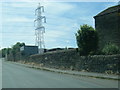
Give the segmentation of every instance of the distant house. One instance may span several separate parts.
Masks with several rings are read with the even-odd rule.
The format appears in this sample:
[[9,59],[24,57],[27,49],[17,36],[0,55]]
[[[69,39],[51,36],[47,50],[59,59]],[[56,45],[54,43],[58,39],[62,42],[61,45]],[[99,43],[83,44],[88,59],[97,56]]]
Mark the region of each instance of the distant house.
[[99,47],[102,48],[103,48],[105,44],[110,42],[115,44],[119,46],[120,46],[120,5],[115,5],[117,6],[110,7],[103,11],[98,14],[99,15],[94,16],[95,22],[95,27],[98,32],[99,36]]
[[21,53],[24,55],[29,55],[38,54],[38,46],[25,46],[27,45],[23,46],[20,48]]
[[63,48],[54,48],[50,49],[47,49],[47,52],[55,51],[64,50]]
[[75,48],[52,48],[50,49],[46,49],[45,52],[52,52],[50,53],[55,52],[56,52],[64,50],[77,49]]

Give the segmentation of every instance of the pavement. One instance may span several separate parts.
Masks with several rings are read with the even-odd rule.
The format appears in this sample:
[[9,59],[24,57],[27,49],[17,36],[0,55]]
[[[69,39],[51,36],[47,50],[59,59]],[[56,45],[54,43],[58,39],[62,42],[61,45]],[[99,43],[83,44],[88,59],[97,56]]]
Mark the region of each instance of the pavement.
[[38,68],[45,70],[56,72],[61,73],[73,75],[81,76],[92,77],[96,78],[107,79],[120,80],[120,79],[119,75],[113,75],[107,74],[95,73],[91,72],[77,71],[65,70],[55,69],[42,67],[31,66],[38,69],[40,69]]
[[36,68],[37,69],[44,70],[48,71],[61,73],[66,74],[79,76],[90,77],[97,78],[106,79],[119,80],[120,80],[120,79],[119,75],[109,74],[97,73],[91,72],[77,71],[67,70],[63,70],[51,68],[41,67],[33,65],[25,64],[20,63],[16,62],[13,62],[13,63],[25,66],[31,68]]
[[28,66],[22,64],[11,62],[3,61],[2,66],[2,87],[5,88],[118,88],[118,80],[112,80],[96,78],[86,77],[79,76],[66,74],[53,72],[48,70],[42,70],[33,68],[29,68]]

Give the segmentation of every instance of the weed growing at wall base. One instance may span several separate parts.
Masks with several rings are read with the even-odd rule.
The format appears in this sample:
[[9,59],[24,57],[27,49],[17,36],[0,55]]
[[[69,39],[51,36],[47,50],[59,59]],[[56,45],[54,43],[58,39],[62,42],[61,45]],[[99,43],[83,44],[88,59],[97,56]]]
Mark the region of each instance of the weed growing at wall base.
[[106,55],[119,54],[120,54],[120,49],[117,45],[110,42],[111,43],[106,44],[102,50],[102,53]]

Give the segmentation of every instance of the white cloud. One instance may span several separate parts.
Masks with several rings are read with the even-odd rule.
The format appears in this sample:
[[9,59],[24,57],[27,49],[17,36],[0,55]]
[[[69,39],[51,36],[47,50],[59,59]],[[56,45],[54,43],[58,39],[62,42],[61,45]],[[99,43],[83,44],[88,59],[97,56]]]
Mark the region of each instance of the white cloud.
[[33,19],[31,19],[23,17],[13,17],[15,18],[10,18],[4,20],[7,22],[33,22]]
[[45,6],[46,14],[49,15],[49,14],[52,15],[54,14],[55,16],[55,14],[58,15],[61,13],[63,13],[74,8],[75,8],[75,6],[70,4],[64,3],[58,3],[55,2],[51,3],[44,3],[43,5]]
[[9,2],[7,1],[12,2],[118,2],[120,0],[0,0],[3,2],[4,1],[5,2]]
[[[45,37],[45,41],[47,48],[55,47],[60,46],[62,47],[75,45],[75,33],[78,29],[79,27],[82,23],[86,24],[86,23],[90,25],[92,23],[92,16],[88,15],[89,8],[84,8],[75,4],[68,3],[48,2],[42,2],[41,5],[43,5],[45,7],[45,11],[44,15],[45,15],[47,19],[47,23],[45,25],[46,30]],[[35,27],[29,28],[24,26],[33,26],[33,22],[35,18],[34,13],[34,11],[37,7],[38,3],[36,2],[29,2],[30,1],[23,3],[22,1],[21,3],[17,2],[7,3],[6,7],[5,7],[7,11],[2,13],[7,14],[3,17],[6,18],[5,23],[12,27],[5,27],[6,31],[5,29],[6,33],[7,31],[14,32],[9,36],[10,38],[11,43],[10,43],[6,41],[10,46],[13,42],[19,41],[23,41],[27,44],[34,44],[35,42],[34,31]],[[21,36],[17,35],[18,32],[20,34],[24,36]],[[7,37],[3,40],[8,40]],[[19,26],[19,30],[18,27],[13,27],[15,26]],[[25,24],[27,23],[25,22],[31,22],[29,23]],[[30,33],[25,33],[25,32],[29,32]],[[15,36],[15,40],[14,38]],[[21,23],[18,23],[19,22]],[[30,35],[32,36],[29,36]]]
[[[74,8],[76,6],[65,3],[62,3],[58,2],[60,3],[56,2],[41,2],[41,5],[45,7],[45,13],[48,15],[54,15],[52,14],[56,15],[54,14],[60,15],[58,14],[63,13]],[[8,4],[10,3],[6,3],[6,5],[12,8],[35,8],[36,9],[38,5],[38,3],[34,2],[22,3],[14,2],[12,3]]]
[[66,35],[64,31],[60,31],[50,30],[52,31],[47,31],[45,34],[47,38],[53,38],[64,37],[62,36]]
[[31,2],[26,3],[24,2],[12,2],[9,4],[10,3],[5,4],[11,6],[9,7],[18,8],[32,8],[37,7],[35,6],[39,3]]

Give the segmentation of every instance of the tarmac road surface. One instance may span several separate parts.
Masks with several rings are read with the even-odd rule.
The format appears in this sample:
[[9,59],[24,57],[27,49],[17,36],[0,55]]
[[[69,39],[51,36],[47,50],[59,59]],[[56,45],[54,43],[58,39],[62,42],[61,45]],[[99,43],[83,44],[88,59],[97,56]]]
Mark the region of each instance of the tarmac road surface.
[[48,71],[33,69],[34,68],[30,68],[13,63],[5,61],[3,61],[2,66],[2,88],[118,88],[118,81],[116,80],[112,80],[100,79],[84,77],[70,75],[57,73]]

